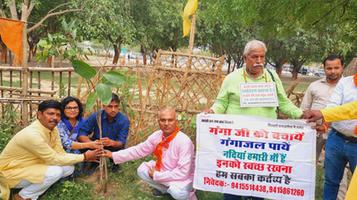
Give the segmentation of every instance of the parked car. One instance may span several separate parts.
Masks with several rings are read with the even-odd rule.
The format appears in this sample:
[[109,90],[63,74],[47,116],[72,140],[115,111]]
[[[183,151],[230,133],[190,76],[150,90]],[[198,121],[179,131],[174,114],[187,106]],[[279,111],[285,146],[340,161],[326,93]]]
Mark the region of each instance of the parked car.
[[325,75],[325,73],[323,69],[319,69],[313,74],[317,77],[324,77]]

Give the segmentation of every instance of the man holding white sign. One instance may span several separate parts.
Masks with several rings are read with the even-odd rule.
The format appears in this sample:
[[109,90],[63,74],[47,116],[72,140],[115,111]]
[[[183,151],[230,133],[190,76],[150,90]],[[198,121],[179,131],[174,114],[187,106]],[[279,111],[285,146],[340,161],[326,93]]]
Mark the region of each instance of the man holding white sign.
[[[256,40],[252,40],[246,44],[243,55],[246,66],[235,71],[228,75],[224,80],[215,102],[208,113],[223,114],[235,114],[265,117],[275,119],[277,118],[277,108],[286,115],[291,118],[298,118],[302,115],[302,111],[291,102],[287,97],[281,81],[276,73],[264,68],[265,60],[265,55],[267,50],[266,46],[263,42]],[[223,199],[227,200],[240,199],[244,197],[225,194]],[[263,199],[256,197],[252,199],[258,200]]]

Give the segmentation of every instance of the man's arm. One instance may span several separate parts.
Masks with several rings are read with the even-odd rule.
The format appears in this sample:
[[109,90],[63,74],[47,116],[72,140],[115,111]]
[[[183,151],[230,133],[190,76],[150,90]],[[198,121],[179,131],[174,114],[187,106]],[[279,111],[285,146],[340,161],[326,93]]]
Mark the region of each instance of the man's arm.
[[78,133],[78,141],[81,142],[92,142],[89,137],[88,135],[93,132],[94,128],[96,124],[96,113],[93,113],[85,120],[79,128]]
[[130,123],[129,119],[125,116],[124,119],[125,119],[123,123],[123,126],[120,127],[118,141],[117,140],[119,147],[124,147],[126,143],[128,134],[129,133]]
[[103,156],[108,157],[113,159],[114,163],[118,164],[126,162],[131,160],[135,160],[149,155],[153,152],[159,142],[158,137],[162,136],[160,135],[156,135],[160,133],[157,132],[148,137],[148,139],[141,143],[135,146],[133,146],[127,149],[122,150],[115,152],[105,151],[103,155]]
[[303,119],[307,119],[308,122],[314,122],[318,120],[323,119],[327,122],[339,121],[344,120],[357,119],[357,101],[354,101],[343,105],[329,108],[322,109],[321,111],[319,110],[310,110],[304,111]]
[[101,142],[102,140],[104,146],[108,147],[112,147],[116,149],[122,148],[125,146],[129,130],[130,124],[130,123],[127,117],[126,116],[122,116],[124,117],[120,120],[121,122],[119,125],[119,129],[116,134],[118,134],[118,137],[114,139],[113,139],[106,137],[101,139]]
[[[76,163],[81,162],[84,160],[84,155],[80,154],[72,154],[64,153],[63,147],[61,151],[57,152],[58,150],[57,143],[61,144],[60,143],[59,139],[55,141],[56,143],[55,147],[53,148],[42,138],[40,133],[34,133],[36,134],[31,134],[31,139],[30,137],[22,138],[24,139],[18,141],[18,145],[19,145],[26,149],[30,152],[35,155],[49,165],[72,165]],[[57,137],[59,137],[58,134]]]
[[357,119],[357,101],[356,101],[344,104],[342,104],[344,105],[331,108],[326,108],[321,110],[321,112],[326,122],[338,121],[343,120]]
[[283,87],[282,83],[280,79],[275,72],[272,72],[273,76],[274,76],[277,90],[277,94],[279,103],[279,110],[290,118],[296,119],[301,117],[303,113],[301,109],[300,109],[291,102],[288,98]]
[[311,109],[312,104],[313,100],[313,98],[311,90],[311,84],[310,84],[305,93],[302,101],[300,107],[302,110],[306,110]]
[[113,140],[107,137],[103,137],[105,138],[101,138],[100,140],[104,146],[105,147],[112,147],[116,149],[123,148],[125,145],[126,144],[120,141]]
[[218,94],[215,101],[210,110],[212,110],[212,113],[220,114],[225,113],[226,110],[229,102],[229,96],[228,89],[230,84],[230,80],[228,76],[224,79]]

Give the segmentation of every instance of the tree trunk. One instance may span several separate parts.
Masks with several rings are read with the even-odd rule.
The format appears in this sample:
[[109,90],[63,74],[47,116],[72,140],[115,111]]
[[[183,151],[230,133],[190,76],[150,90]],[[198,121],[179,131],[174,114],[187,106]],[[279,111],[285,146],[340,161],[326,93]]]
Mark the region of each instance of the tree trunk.
[[280,60],[275,62],[275,66],[274,66],[276,70],[276,72],[279,76],[280,78],[282,73],[284,63],[286,62],[285,58],[284,60]]
[[8,59],[7,54],[7,49],[6,45],[2,42],[0,40],[0,49],[1,47],[0,52],[1,50],[0,54],[1,53],[0,61],[4,62],[2,63],[7,63],[7,57]]
[[293,80],[297,80],[298,76],[298,72],[294,70],[293,70],[292,74],[292,78]]
[[304,62],[305,61],[295,60],[297,59],[292,59],[291,62],[292,66],[293,64],[292,79],[295,80],[298,78],[298,73],[302,66]]
[[28,58],[28,62],[31,62],[32,60],[32,58],[35,54],[35,50],[36,44],[32,43],[34,42],[30,42],[28,43],[29,47]]
[[54,68],[54,61],[55,57],[53,56],[49,56],[47,59],[48,68],[49,67]]
[[227,56],[227,61],[228,65],[227,74],[229,74],[231,70],[231,61],[232,59],[230,55]]
[[34,56],[35,56],[37,48],[36,49],[37,45],[38,41],[39,43],[39,38],[38,36],[33,34],[29,34],[27,39],[28,41],[29,50],[28,55],[28,62],[32,62],[31,61],[33,57]]
[[113,44],[114,52],[114,56],[112,64],[117,64],[119,59],[121,48],[121,44]]
[[146,65],[147,64],[147,60],[146,49],[142,44],[141,47],[141,51],[143,59],[143,64]]

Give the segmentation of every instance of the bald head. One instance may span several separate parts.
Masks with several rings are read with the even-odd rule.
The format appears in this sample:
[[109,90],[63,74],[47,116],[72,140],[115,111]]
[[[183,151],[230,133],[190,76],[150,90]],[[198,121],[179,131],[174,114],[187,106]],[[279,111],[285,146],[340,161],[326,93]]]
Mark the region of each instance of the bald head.
[[158,117],[159,117],[158,121],[160,128],[164,134],[165,136],[169,136],[170,134],[174,132],[174,131],[177,126],[176,112],[174,108],[169,107],[165,107],[159,110]]
[[176,110],[174,108],[170,107],[165,107],[161,108],[158,112],[159,118],[162,113],[167,112],[172,113],[173,112],[176,116]]

